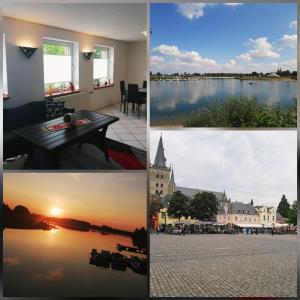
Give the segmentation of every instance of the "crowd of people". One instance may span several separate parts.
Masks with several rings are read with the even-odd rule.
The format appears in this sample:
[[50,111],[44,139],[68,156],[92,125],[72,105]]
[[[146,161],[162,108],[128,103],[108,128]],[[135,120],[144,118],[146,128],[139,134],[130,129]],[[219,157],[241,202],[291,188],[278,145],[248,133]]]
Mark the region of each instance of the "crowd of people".
[[277,234],[292,233],[296,233],[296,227],[285,228],[281,227],[282,228],[268,227],[255,227],[257,228],[249,227],[241,227],[236,225],[230,224],[223,225],[209,224],[189,224],[180,223],[176,224],[162,224],[158,226],[156,230],[157,234],[163,233],[170,234],[176,234],[180,235],[191,234],[237,234],[241,233],[245,235],[271,234],[272,235]]

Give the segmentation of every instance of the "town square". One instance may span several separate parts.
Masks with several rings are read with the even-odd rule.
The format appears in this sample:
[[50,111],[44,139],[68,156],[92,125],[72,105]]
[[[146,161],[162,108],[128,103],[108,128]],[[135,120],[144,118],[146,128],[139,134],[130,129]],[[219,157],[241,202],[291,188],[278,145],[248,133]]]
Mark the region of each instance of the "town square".
[[[150,154],[152,163],[150,167],[150,216],[151,224],[150,247],[150,293],[152,297],[297,297],[297,211],[296,166],[294,162],[296,158],[296,136],[294,132],[285,133],[275,132],[270,134],[263,131],[242,133],[236,131],[226,132],[218,131],[191,133],[184,131],[152,131],[150,139],[153,145]],[[177,148],[177,152],[171,151]],[[227,148],[221,145],[226,144]]]

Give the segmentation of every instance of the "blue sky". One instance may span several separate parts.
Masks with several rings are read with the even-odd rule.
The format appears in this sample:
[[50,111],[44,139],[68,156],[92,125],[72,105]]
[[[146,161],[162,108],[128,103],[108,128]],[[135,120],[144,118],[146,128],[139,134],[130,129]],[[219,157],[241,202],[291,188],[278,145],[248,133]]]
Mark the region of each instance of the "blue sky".
[[151,70],[169,73],[174,72],[216,72],[220,71],[229,72],[251,71],[256,70],[264,72],[276,71],[278,66],[284,69],[288,68],[294,70],[296,69],[297,15],[297,7],[295,3],[277,4],[238,4],[234,5],[194,3],[186,4],[177,4],[151,4],[150,25],[152,30],[151,41]]

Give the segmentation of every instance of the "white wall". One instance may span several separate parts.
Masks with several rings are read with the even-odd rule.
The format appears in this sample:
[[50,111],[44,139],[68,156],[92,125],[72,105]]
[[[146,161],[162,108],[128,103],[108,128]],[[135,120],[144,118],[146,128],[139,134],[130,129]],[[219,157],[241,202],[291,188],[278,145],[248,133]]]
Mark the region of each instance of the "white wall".
[[[146,68],[142,73],[141,69],[143,65],[146,66],[146,46],[144,56],[141,53],[143,47],[138,43],[130,43],[92,36],[68,30],[23,21],[4,17],[4,31],[6,39],[8,84],[8,91],[10,99],[4,102],[4,107],[13,107],[18,106],[30,101],[38,101],[44,99],[43,68],[43,56],[42,41],[43,37],[50,37],[59,39],[79,42],[79,47],[80,51],[92,51],[94,45],[99,44],[114,47],[114,86],[96,90],[93,90],[93,60],[85,60],[81,54],[79,57],[79,89],[83,93],[81,98],[78,94],[75,100],[81,108],[96,110],[120,101],[120,92],[119,81],[123,80],[135,82],[141,82],[147,77],[144,75]],[[21,45],[34,47],[38,48],[34,54],[28,59],[17,47]],[[79,105],[78,99],[89,99]],[[141,64],[141,59],[145,59],[145,63],[140,66],[135,66]],[[132,53],[128,56],[128,48]],[[133,74],[135,69],[139,74]],[[69,98],[68,102],[73,103]]]
[[128,43],[128,57],[127,78],[127,82],[135,84],[136,83],[141,87],[142,87],[143,81],[147,79],[147,45],[146,41],[141,41],[143,42],[134,42]]

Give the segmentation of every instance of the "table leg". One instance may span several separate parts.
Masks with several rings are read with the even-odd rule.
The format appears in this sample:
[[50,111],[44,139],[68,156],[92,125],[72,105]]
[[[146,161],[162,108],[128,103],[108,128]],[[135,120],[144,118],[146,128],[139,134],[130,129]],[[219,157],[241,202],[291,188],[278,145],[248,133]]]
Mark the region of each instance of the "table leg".
[[106,140],[106,134],[108,127],[109,126],[105,126],[101,131],[97,131],[83,138],[79,143],[79,145],[83,144],[84,143],[90,144],[95,146],[99,149],[104,153],[105,159],[108,163],[110,160],[107,147]]

